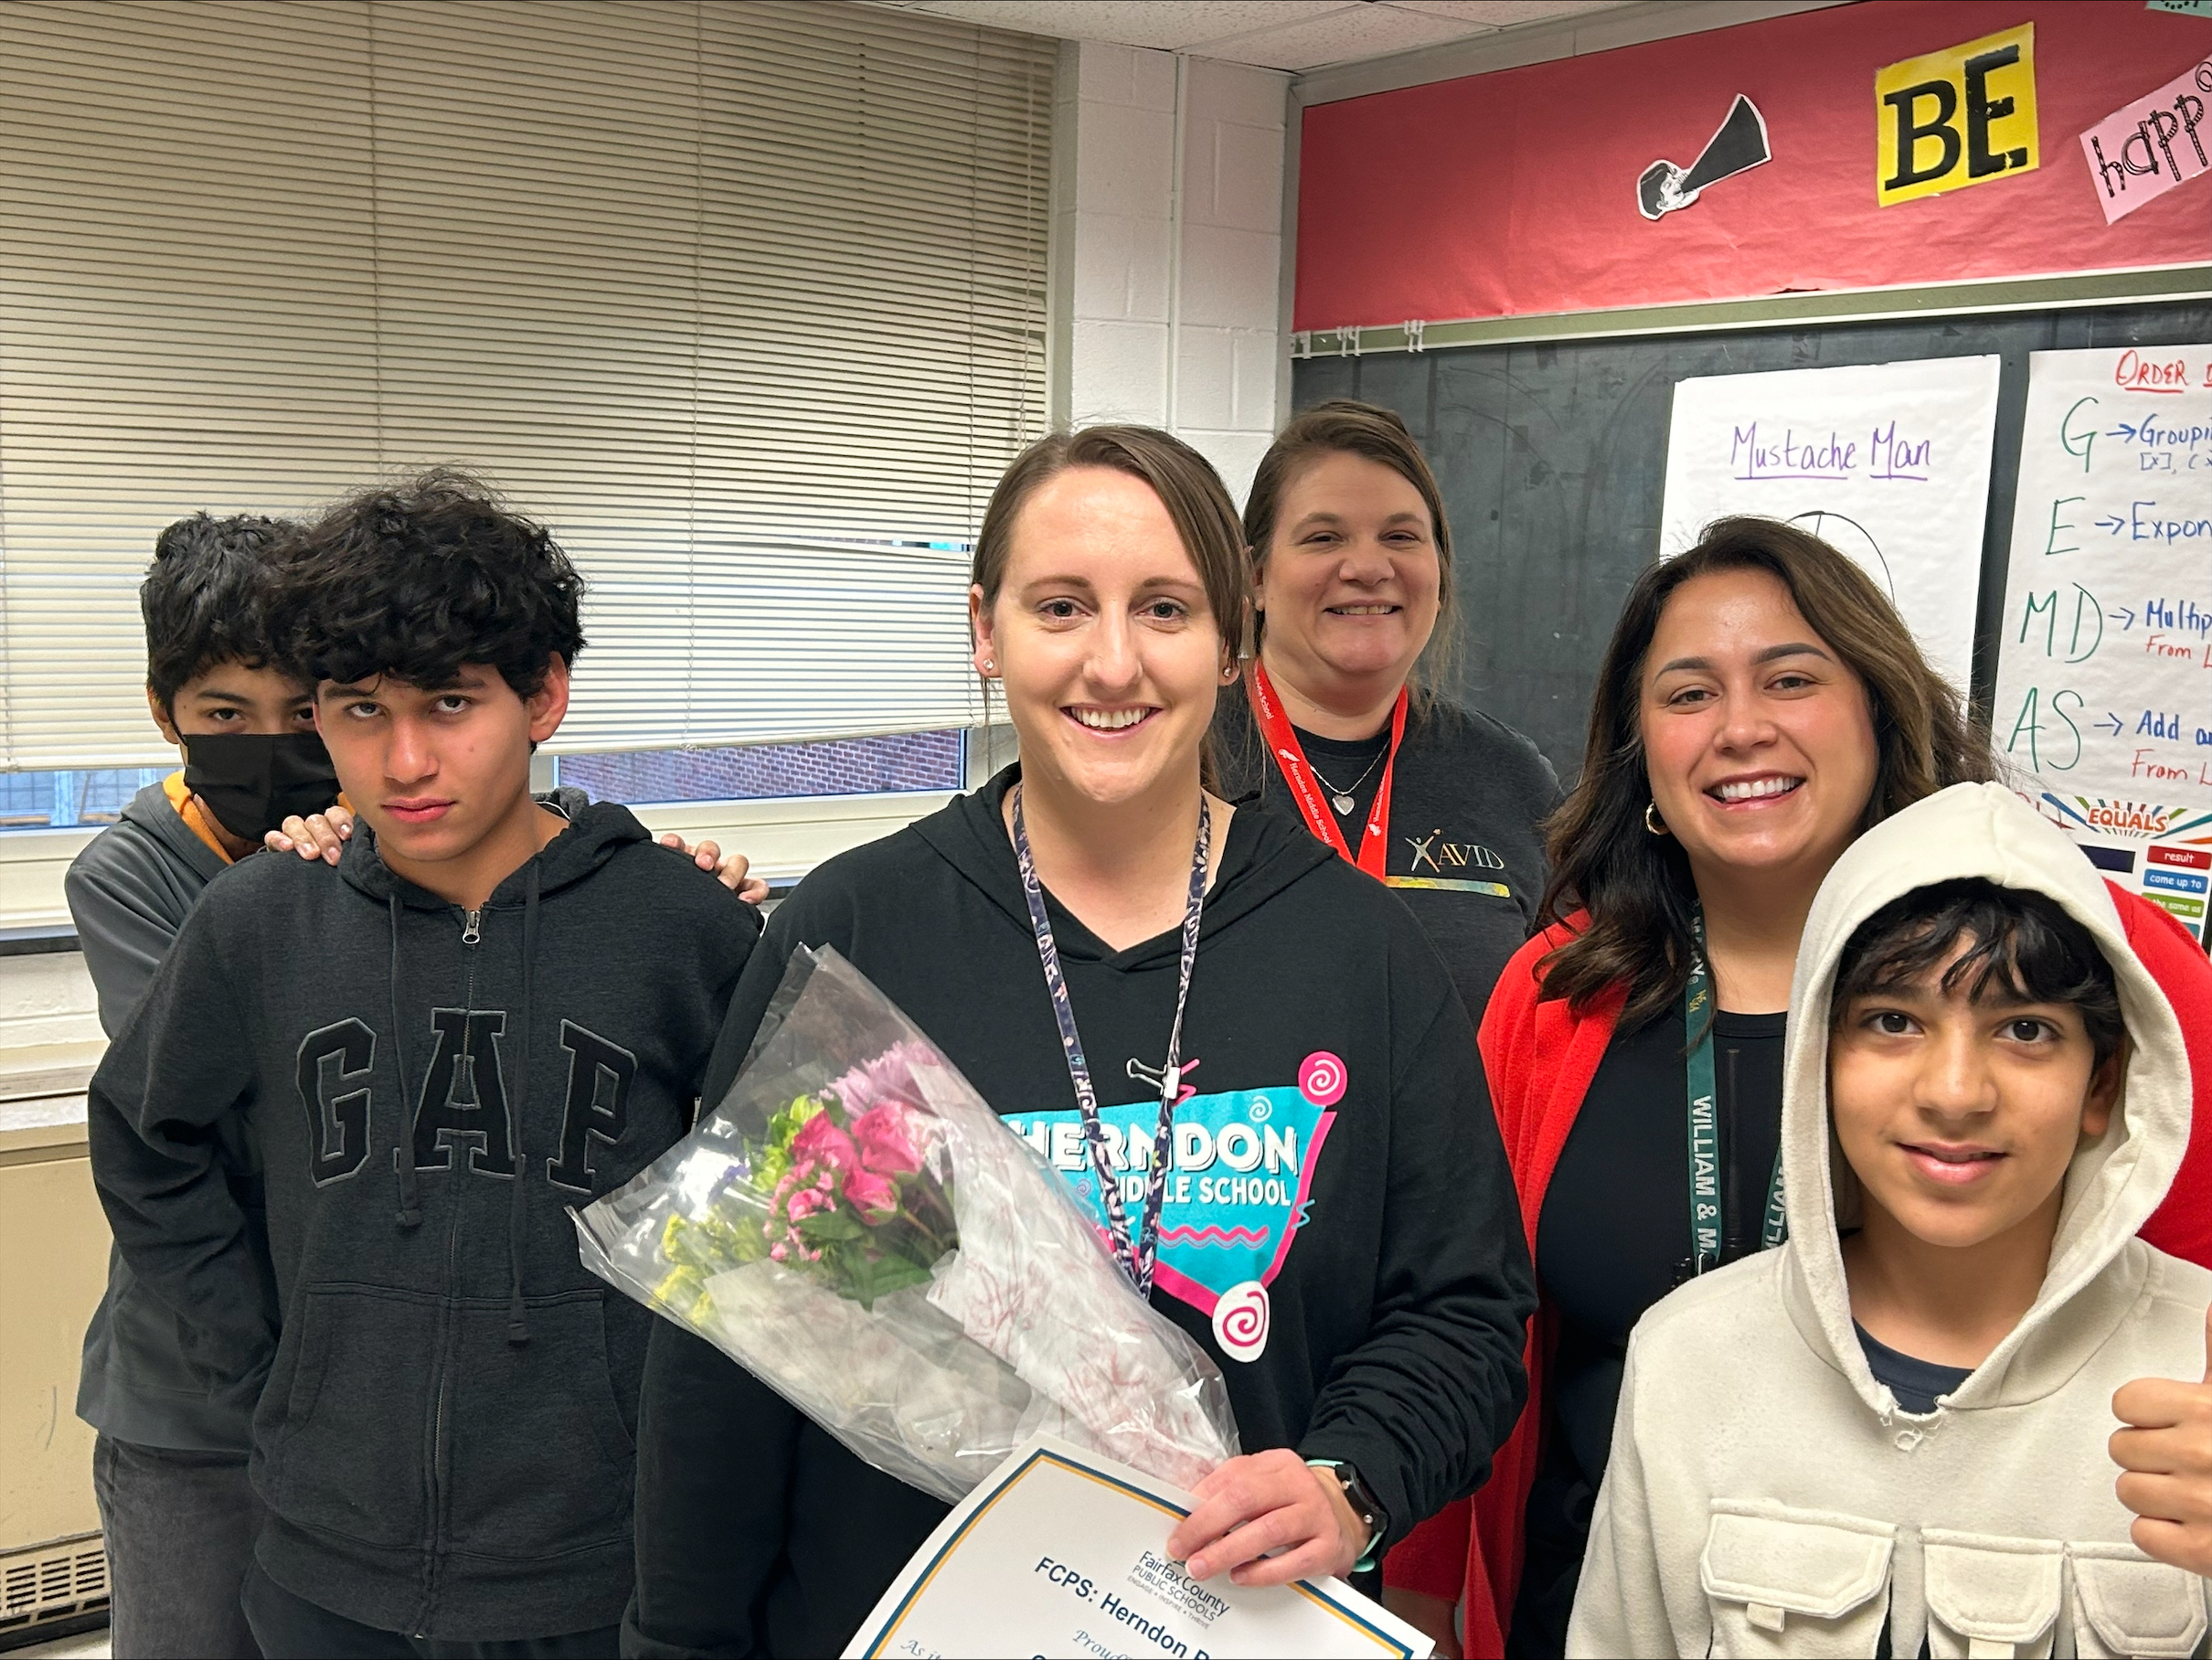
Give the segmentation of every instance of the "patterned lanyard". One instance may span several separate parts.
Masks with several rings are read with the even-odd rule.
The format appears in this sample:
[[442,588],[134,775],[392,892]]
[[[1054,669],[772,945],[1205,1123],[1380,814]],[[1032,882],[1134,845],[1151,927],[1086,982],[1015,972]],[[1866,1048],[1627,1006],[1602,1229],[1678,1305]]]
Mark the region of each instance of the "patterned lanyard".
[[[1685,1023],[1692,1043],[1686,1058],[1688,1165],[1693,1276],[1717,1267],[1724,1244],[1725,1220],[1718,1183],[1720,1153],[1717,1119],[1717,1088],[1714,1060],[1715,1010],[1706,949],[1705,925],[1701,907],[1693,907],[1694,952],[1685,995]],[[1780,1148],[1771,1176],[1761,1234],[1761,1250],[1777,1248],[1787,1237]]]
[[1210,807],[1203,795],[1182,932],[1177,997],[1166,1057],[1140,1230],[1133,1241],[1117,1176],[1108,1156],[1101,1115],[1026,835],[1020,784],[1015,786],[1011,803],[1012,835],[1021,880],[1079,1107],[1091,1165],[1104,1200],[1112,1252],[1139,1295],[1150,1296],[1166,1175],[1172,1157],[1173,1120],[1180,1087],[1180,1038],[1199,932],[1210,836]]

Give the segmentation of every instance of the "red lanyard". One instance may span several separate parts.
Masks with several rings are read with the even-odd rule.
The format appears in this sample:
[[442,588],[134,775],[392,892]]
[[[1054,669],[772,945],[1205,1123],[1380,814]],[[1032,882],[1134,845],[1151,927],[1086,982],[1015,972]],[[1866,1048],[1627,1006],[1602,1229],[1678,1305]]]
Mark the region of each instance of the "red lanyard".
[[1409,693],[1401,686],[1393,713],[1388,760],[1369,813],[1356,858],[1348,848],[1313,771],[1274,692],[1263,665],[1255,658],[1249,682],[1250,699],[1267,745],[1288,782],[1311,831],[1365,872],[1379,880],[1386,875],[1388,825],[1396,754],[1406,726]]

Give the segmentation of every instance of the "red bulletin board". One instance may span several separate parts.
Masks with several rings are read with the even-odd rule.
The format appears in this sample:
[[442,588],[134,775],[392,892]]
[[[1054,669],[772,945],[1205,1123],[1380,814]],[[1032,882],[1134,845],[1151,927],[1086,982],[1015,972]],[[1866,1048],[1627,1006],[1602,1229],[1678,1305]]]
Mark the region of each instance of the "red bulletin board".
[[[2212,261],[2212,177],[2190,180],[2108,227],[2077,135],[2212,55],[2212,19],[2148,10],[2140,0],[1862,0],[1856,4],[1313,107],[1303,113],[1294,328],[1304,330],[1561,312]],[[2033,22],[2041,167],[1885,208],[1876,206],[1877,69]],[[1741,92],[1765,117],[1773,159],[1708,188],[1694,205],[1653,222],[1638,212],[1636,178],[1655,159],[1691,164]]]

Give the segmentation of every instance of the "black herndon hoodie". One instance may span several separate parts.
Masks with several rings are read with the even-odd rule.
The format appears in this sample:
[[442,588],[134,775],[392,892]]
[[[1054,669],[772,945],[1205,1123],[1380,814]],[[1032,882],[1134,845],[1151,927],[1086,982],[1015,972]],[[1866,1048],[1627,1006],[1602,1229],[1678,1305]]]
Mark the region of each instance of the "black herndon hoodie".
[[[1178,1106],[1154,1303],[1212,1355],[1225,1376],[1246,1452],[1278,1447],[1356,1464],[1388,1511],[1391,1539],[1477,1484],[1523,1404],[1522,1331],[1536,1301],[1521,1222],[1468,1018],[1444,964],[1402,902],[1282,815],[1239,807],[1207,902],[1185,1025],[1186,1092]],[[871,1468],[703,1340],[665,1322],[654,1328],[641,1408],[637,1594],[624,1624],[624,1653],[642,1656],[837,1654],[946,1507]],[[1001,811],[1015,769],[895,835],[828,861],[777,910],[740,983],[707,1082],[710,1103],[730,1084],[794,946],[833,944],[906,1011],[1100,1216],[1068,1070]],[[1111,1147],[1151,1135],[1177,980],[1180,928],[1116,952],[1047,898]],[[1215,1313],[1242,1312],[1226,1350],[1215,1333]],[[1264,1346],[1247,1340],[1265,1311]]]
[[[572,823],[471,913],[393,875],[364,824],[334,872],[289,857],[254,856],[214,878],[90,1085],[91,1153],[100,1196],[131,1269],[178,1316],[190,1358],[216,1392],[258,1391],[250,1474],[271,1514],[257,1555],[272,1580],[311,1603],[378,1629],[459,1642],[552,1636],[614,1624],[630,1590],[634,1410],[650,1314],[582,1268],[568,1209],[622,1184],[684,1133],[729,995],[760,930],[759,914],[688,862],[655,846],[630,812],[565,790],[548,801]],[[219,1156],[213,1126],[241,1114],[261,1148],[267,1232]]]

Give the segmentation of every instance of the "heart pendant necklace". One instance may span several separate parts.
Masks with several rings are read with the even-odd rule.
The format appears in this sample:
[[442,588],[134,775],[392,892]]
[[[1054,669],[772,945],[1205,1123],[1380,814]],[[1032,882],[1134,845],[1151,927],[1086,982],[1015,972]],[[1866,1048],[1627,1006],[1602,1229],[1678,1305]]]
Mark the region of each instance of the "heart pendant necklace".
[[1367,770],[1349,787],[1338,787],[1320,774],[1317,767],[1313,767],[1311,757],[1307,756],[1307,763],[1319,782],[1330,791],[1331,804],[1339,816],[1351,816],[1357,805],[1355,793],[1374,772],[1389,751],[1387,745],[1370,762]]

